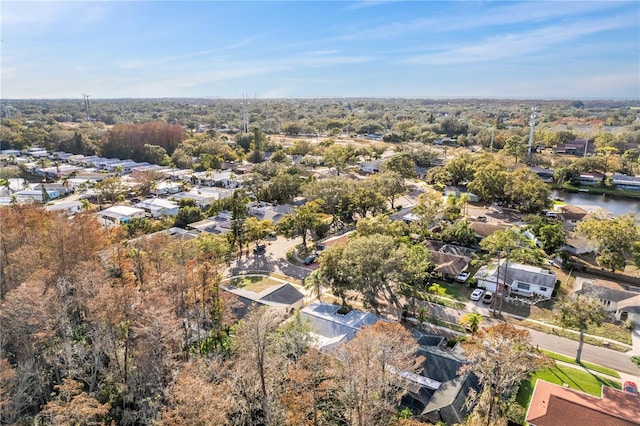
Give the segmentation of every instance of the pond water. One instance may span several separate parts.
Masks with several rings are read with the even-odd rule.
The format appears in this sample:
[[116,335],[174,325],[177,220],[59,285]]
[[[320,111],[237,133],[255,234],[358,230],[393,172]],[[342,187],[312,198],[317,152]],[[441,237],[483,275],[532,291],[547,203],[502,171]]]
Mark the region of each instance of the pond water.
[[562,190],[552,190],[552,198],[562,198],[566,203],[579,206],[584,205],[601,207],[616,215],[623,215],[629,213],[640,214],[640,200],[623,197],[619,197],[607,195],[600,195],[576,192],[569,192]]

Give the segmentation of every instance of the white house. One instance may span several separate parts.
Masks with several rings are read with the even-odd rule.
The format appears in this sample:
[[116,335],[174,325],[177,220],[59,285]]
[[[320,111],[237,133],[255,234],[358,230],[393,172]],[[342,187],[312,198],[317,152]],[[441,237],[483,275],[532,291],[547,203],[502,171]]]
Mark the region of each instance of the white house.
[[501,259],[498,264],[489,265],[481,267],[475,276],[479,287],[483,287],[490,291],[497,292],[499,285],[504,283],[505,287],[505,294],[513,296],[538,297],[544,299],[550,299],[557,279],[556,274],[548,269],[527,265],[509,262],[506,273],[505,270],[506,259]]
[[250,205],[248,211],[251,216],[254,216],[261,220],[271,220],[274,224],[279,222],[285,215],[290,213],[293,211],[292,206],[288,204],[278,205],[273,205],[266,203],[255,203],[254,205]]
[[636,287],[626,286],[613,281],[580,277],[576,277],[573,289],[574,294],[587,296],[597,300],[600,305],[607,311],[614,313],[616,321],[624,321],[630,319],[637,323],[640,322],[640,290]]
[[171,195],[170,199],[175,201],[180,202],[180,200],[191,200],[195,201],[197,205],[201,208],[205,208],[210,206],[216,199],[216,197],[209,195],[203,195],[193,190],[188,192],[180,192],[176,194]]
[[191,181],[195,184],[203,186],[218,186],[232,189],[238,187],[239,183],[235,176],[231,170],[224,170],[222,171],[210,171],[196,172],[191,175]]
[[597,248],[597,244],[588,239],[584,237],[573,234],[567,237],[565,246],[562,249],[566,251],[575,255],[578,255],[595,252]]
[[172,201],[164,199],[158,198],[152,199],[146,199],[134,205],[138,208],[142,209],[154,217],[167,216],[173,216],[177,215],[179,209],[179,205]]
[[380,171],[382,162],[381,160],[373,160],[375,161],[370,161],[364,162],[360,164],[360,171],[363,173],[377,173]]
[[[43,197],[43,189],[26,189],[14,193],[15,197],[22,202],[31,200],[39,202],[44,202]],[[48,195],[49,201],[59,197],[60,195],[59,191],[50,189],[45,189]]]
[[146,216],[146,212],[142,209],[138,208],[120,205],[117,205],[106,209],[99,212],[98,215],[105,225],[109,225],[117,223],[124,223],[128,222],[132,219],[137,218],[143,218]]
[[63,201],[58,203],[46,205],[45,208],[46,211],[57,211],[62,212],[68,215],[72,215],[78,213],[82,210],[82,203],[78,201]]
[[155,187],[151,188],[150,192],[155,195],[174,194],[180,192],[181,188],[181,183],[175,182],[168,180],[163,180],[156,183]]

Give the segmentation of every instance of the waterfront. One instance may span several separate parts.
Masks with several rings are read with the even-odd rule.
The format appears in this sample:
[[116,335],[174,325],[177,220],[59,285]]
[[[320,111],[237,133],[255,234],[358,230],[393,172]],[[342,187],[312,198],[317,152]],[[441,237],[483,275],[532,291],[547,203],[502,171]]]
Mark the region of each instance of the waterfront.
[[552,197],[562,199],[568,204],[576,205],[597,206],[605,209],[616,215],[623,215],[628,213],[632,213],[636,214],[640,213],[640,200],[636,199],[606,195],[600,195],[578,192],[571,192],[563,190],[552,190]]

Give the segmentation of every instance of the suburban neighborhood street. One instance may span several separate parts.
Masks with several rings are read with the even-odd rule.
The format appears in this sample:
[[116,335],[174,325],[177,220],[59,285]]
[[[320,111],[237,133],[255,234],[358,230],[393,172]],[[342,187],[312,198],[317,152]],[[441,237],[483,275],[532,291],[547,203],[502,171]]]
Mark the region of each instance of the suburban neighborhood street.
[[[301,238],[289,239],[279,237],[275,240],[267,241],[265,254],[255,254],[251,251],[248,256],[244,256],[240,262],[233,261],[229,270],[229,275],[237,275],[245,271],[259,271],[272,272],[300,280],[304,280],[311,272],[311,268],[295,265],[286,260],[286,253],[301,242]],[[602,365],[616,370],[631,376],[640,382],[640,370],[630,360],[630,355],[635,352],[622,353],[614,350],[595,346],[585,343],[583,349],[582,360]],[[575,357],[579,342],[562,337],[534,330],[528,329],[531,334],[533,344],[542,348],[571,357]],[[457,324],[461,316],[466,312],[477,311],[483,314],[486,319],[485,325],[493,324],[500,321],[492,317],[490,309],[480,302],[469,301],[462,311],[438,305],[430,304],[430,314],[448,322]]]

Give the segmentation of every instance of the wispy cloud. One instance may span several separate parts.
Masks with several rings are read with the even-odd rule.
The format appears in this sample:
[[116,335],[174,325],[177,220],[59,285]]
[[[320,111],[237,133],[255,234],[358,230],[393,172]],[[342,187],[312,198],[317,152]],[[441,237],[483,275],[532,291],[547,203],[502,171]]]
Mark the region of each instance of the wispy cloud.
[[445,65],[492,61],[522,56],[534,52],[542,51],[585,36],[609,30],[621,28],[635,24],[635,17],[629,16],[622,16],[613,18],[596,21],[591,20],[566,24],[549,26],[534,30],[521,33],[513,33],[491,37],[481,42],[468,44],[443,46],[430,53],[414,56],[401,61],[402,63]]
[[[3,1],[1,19],[2,25],[14,26],[35,25],[44,25],[53,23],[64,20],[72,20],[75,22],[93,22],[104,18],[108,12],[108,8],[101,3],[91,2],[58,2],[40,1],[36,2],[26,1]],[[32,30],[33,26],[28,28]]]
[[349,4],[344,10],[356,10],[384,5],[391,3],[397,3],[404,0],[368,0],[366,1],[360,1]]
[[185,53],[180,55],[171,56],[159,58],[142,59],[124,60],[119,62],[119,66],[124,69],[143,68],[165,64],[173,62],[181,62],[185,60],[200,57],[204,57],[234,50],[248,45],[259,37],[256,35],[226,46]]
[[613,9],[629,3],[605,2],[577,2],[571,1],[561,2],[547,1],[542,8],[540,2],[516,2],[494,6],[479,2],[472,2],[468,4],[461,2],[450,2],[461,7],[445,13],[441,12],[426,18],[417,18],[403,21],[399,21],[353,31],[337,36],[333,40],[374,40],[394,38],[427,30],[433,33],[439,33],[491,26],[509,25],[521,23],[533,23],[565,18],[571,16],[576,17],[591,13]]

